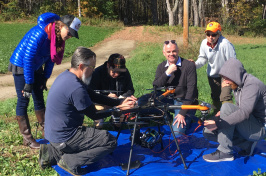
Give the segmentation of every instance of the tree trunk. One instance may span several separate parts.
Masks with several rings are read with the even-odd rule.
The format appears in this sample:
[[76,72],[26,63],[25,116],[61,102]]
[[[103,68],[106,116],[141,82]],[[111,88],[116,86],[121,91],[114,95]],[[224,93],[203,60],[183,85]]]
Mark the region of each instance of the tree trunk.
[[166,0],[167,8],[167,10],[169,18],[169,26],[174,26],[175,24],[174,18],[175,19],[174,17],[176,16],[174,16],[176,12],[178,4],[178,0],[174,0],[174,5],[173,9],[171,9],[171,5],[169,1],[170,0]]
[[183,23],[183,3],[182,2],[184,1],[180,1],[178,4],[178,25],[181,25],[182,27]]
[[199,0],[199,8],[198,12],[199,10],[199,15],[200,27],[204,27],[205,26],[205,22],[204,18],[205,20],[204,7],[203,0]]
[[151,0],[151,4],[152,12],[153,23],[154,25],[158,25],[158,19],[157,4],[157,0]]
[[193,12],[194,16],[194,26],[200,27],[199,26],[199,13],[198,9],[200,9],[198,7],[197,0],[192,0],[192,4],[194,13]]
[[81,0],[78,0],[78,14],[80,18],[81,16],[81,9],[80,4],[81,6],[80,1]]

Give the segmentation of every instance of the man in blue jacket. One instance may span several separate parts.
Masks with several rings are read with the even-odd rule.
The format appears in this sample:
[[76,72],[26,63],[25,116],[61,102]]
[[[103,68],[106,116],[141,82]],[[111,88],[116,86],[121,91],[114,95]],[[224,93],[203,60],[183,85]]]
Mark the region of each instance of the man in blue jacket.
[[220,116],[215,116],[213,120],[206,120],[204,123],[205,126],[204,131],[204,137],[211,141],[215,141],[219,143],[217,150],[213,153],[202,156],[207,162],[234,161],[233,148],[236,145],[240,150],[237,154],[245,156],[251,156],[258,141],[266,137],[265,127],[266,117],[266,87],[264,83],[252,75],[247,73],[240,61],[236,59],[231,59],[226,61],[219,73],[224,80],[224,86],[230,86],[234,93],[236,104],[228,103],[223,104],[220,111]]

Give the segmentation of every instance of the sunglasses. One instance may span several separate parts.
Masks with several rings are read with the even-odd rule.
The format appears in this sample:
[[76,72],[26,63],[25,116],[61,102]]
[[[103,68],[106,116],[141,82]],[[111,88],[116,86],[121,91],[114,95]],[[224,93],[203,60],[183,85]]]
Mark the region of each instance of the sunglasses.
[[165,41],[164,44],[167,45],[171,42],[173,44],[177,43],[176,42],[175,40],[168,40],[170,41]]
[[209,38],[210,36],[215,37],[219,34],[215,33],[213,34],[207,33],[206,34]]

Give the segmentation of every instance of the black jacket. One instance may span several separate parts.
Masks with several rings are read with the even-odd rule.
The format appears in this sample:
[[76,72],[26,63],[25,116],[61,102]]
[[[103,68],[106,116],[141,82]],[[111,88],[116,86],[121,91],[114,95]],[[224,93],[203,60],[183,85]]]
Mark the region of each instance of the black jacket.
[[[121,72],[118,78],[113,78],[109,75],[107,67],[107,62],[104,63],[104,64],[96,68],[92,75],[92,79],[90,83],[89,87],[94,90],[106,90],[119,91],[123,91],[121,92],[113,92],[111,93],[115,93],[119,98],[120,95],[124,97],[127,97],[133,95],[135,90],[134,90],[132,81],[131,76],[128,70],[125,72]],[[110,92],[100,92],[103,94],[108,95]]]
[[[197,82],[197,80],[196,67],[194,63],[180,57],[181,59],[181,66],[178,66],[178,70],[173,73],[172,73],[170,77],[167,76],[165,72],[166,71],[168,67],[165,67],[167,61],[164,61],[158,65],[156,72],[155,79],[153,82],[153,85],[159,87],[164,87],[174,86],[175,88],[175,98],[179,98],[189,100],[193,100],[198,97]],[[187,101],[183,101],[183,104],[186,105],[196,104],[198,102]],[[185,116],[188,110],[183,110],[183,109],[179,111],[181,115]]]

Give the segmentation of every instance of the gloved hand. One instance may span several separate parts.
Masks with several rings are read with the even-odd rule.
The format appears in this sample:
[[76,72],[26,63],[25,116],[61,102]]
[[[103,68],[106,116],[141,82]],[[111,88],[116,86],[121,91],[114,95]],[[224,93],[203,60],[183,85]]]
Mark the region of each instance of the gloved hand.
[[27,98],[30,98],[32,92],[33,86],[32,84],[25,84],[23,91],[23,96]]
[[47,92],[47,88],[46,84],[48,79],[44,77],[43,78],[41,81],[43,81],[41,83],[41,87],[39,87],[43,90],[46,90]]

